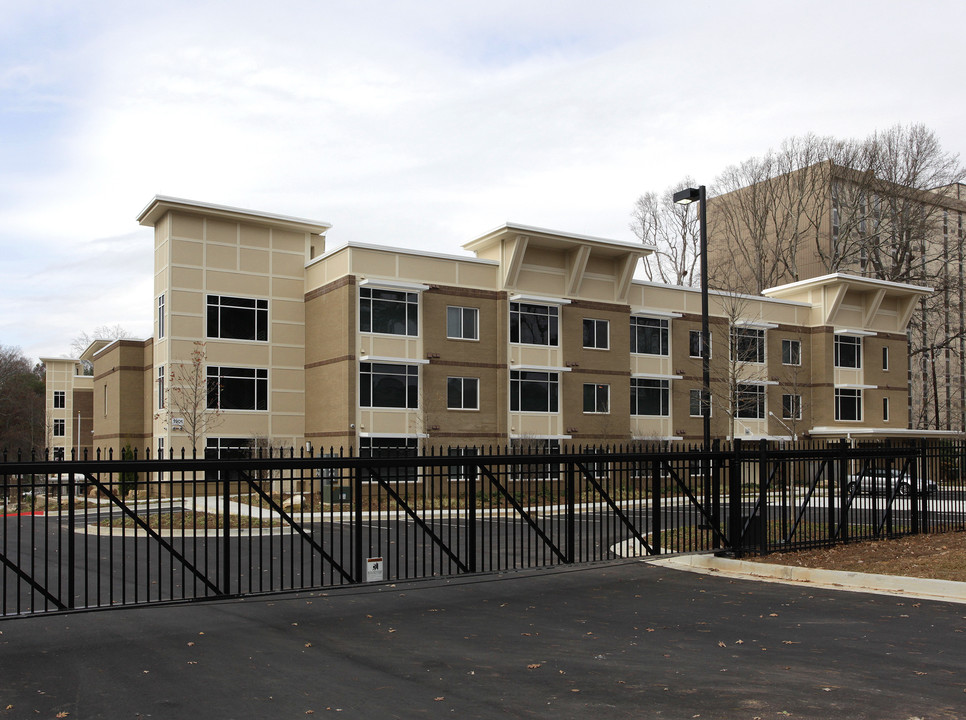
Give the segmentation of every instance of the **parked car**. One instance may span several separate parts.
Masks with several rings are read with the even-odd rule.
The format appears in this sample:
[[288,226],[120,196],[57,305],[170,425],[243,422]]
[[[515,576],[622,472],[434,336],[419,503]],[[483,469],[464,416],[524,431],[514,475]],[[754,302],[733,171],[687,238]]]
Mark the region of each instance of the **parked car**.
[[[900,496],[908,496],[911,491],[911,477],[897,469],[874,468],[860,476],[850,476],[847,486],[849,494],[862,493],[871,494],[874,488],[876,494],[884,497],[889,490]],[[928,479],[919,479],[920,491],[930,494],[938,491],[938,486],[936,482]]]

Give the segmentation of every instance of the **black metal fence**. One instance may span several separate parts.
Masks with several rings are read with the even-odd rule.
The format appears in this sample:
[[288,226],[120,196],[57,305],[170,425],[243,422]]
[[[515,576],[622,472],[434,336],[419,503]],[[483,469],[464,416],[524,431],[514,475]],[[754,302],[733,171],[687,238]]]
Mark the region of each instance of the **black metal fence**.
[[420,456],[356,457],[336,452],[320,456],[277,452],[226,460],[92,457],[67,461],[4,455],[0,466],[3,512],[0,520],[1,616],[317,589],[348,584],[530,568],[657,554],[715,550],[741,555],[963,527],[966,516],[966,447],[948,442],[852,446],[846,443],[782,445],[738,442],[706,451],[666,445],[565,449],[561,452],[522,453],[479,448],[450,448]]

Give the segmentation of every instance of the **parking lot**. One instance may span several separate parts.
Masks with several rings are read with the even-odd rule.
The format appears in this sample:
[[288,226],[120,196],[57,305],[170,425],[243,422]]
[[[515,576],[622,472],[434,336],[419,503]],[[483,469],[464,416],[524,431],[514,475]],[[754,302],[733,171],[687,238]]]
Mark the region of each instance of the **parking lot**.
[[801,718],[959,718],[966,694],[966,620],[961,605],[754,582],[693,574],[636,561],[591,566],[342,588],[323,593],[5,620],[0,637],[0,717],[143,718],[293,718],[339,712],[344,717],[468,717]]

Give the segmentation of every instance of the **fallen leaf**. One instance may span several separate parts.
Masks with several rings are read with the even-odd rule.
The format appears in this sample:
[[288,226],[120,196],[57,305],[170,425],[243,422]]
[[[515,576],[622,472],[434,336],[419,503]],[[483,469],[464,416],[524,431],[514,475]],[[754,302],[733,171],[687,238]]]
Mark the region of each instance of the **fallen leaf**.
[[438,696],[440,697],[435,697],[434,700],[438,702],[443,700],[446,699],[442,696]]
[[62,711],[57,713],[55,717],[59,718],[63,718],[68,717],[69,713],[64,711]]
[[304,647],[308,648],[312,647],[312,643],[305,643]]
[[190,646],[194,646],[196,644],[192,641],[190,641],[186,644],[190,647]]
[[727,647],[726,643],[722,642],[724,641],[719,641],[718,644],[719,647]]
[[739,639],[740,640],[737,640],[735,644],[741,645],[742,643],[743,645],[743,640]]
[[534,664],[529,664],[528,663],[527,668],[531,670],[537,669],[541,667],[541,664],[537,663],[532,663]]

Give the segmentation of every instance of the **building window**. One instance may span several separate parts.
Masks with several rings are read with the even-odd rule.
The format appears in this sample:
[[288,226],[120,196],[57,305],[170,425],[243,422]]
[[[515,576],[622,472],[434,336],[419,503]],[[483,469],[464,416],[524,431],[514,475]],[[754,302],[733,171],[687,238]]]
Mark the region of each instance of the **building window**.
[[65,391],[53,391],[53,407],[56,409],[64,409],[66,406],[66,395]]
[[732,329],[733,357],[739,362],[762,364],[765,360],[765,351],[764,330],[749,328],[737,327]]
[[165,409],[165,369],[163,365],[158,366],[157,379],[158,405],[158,409]]
[[366,332],[410,336],[418,336],[418,293],[366,287],[360,288],[360,332]]
[[558,394],[559,378],[557,373],[534,371],[510,371],[510,411],[529,412],[558,412]]
[[252,438],[206,438],[206,442],[204,456],[205,460],[222,459],[248,458],[252,456]]
[[[417,438],[401,437],[359,437],[359,457],[363,458],[400,457],[415,457],[418,452],[418,442]],[[377,469],[380,480],[398,482],[414,482],[418,480],[418,471],[416,466],[408,466],[395,464]]]
[[[699,330],[691,330],[689,333],[689,357],[701,358],[702,332]],[[709,331],[709,338],[708,357],[711,358],[711,337]]]
[[583,318],[583,347],[590,349],[609,349],[609,322],[604,320],[599,320]]
[[845,335],[836,335],[834,342],[834,363],[835,367],[846,368],[853,368],[858,369],[862,367],[861,362],[861,337]]
[[53,437],[64,437],[66,430],[66,423],[65,419],[53,419]]
[[165,335],[165,295],[163,294],[157,298],[157,324],[158,330],[157,335],[159,339],[163,338]]
[[65,448],[62,446],[55,446],[53,449],[52,459],[56,461],[65,461]]
[[669,324],[667,319],[632,316],[630,320],[630,353],[667,356],[669,351],[668,330]]
[[836,388],[834,392],[835,416],[835,420],[840,421],[862,421],[862,396],[861,389],[856,389]]
[[[703,390],[699,389],[692,389],[689,393],[689,415],[692,417],[703,417],[701,400]],[[709,417],[712,415],[712,405],[708,404]]]
[[510,303],[510,341],[515,343],[550,346],[558,346],[558,323],[559,309],[555,306],[515,303]]
[[456,339],[477,340],[479,336],[478,328],[479,312],[478,308],[447,306],[447,337],[451,339]]
[[802,416],[802,399],[801,395],[795,394],[782,394],[782,419],[800,420]]
[[889,349],[887,346],[883,346],[882,351],[882,371],[889,371]]
[[217,339],[233,339],[268,342],[268,301],[263,299],[246,298],[212,295],[207,295],[207,337]]
[[159,436],[158,441],[158,459],[163,461],[164,457],[164,438]]
[[882,400],[882,418],[884,422],[888,422],[890,418],[889,417],[889,398],[885,396]]
[[263,368],[246,368],[219,366],[208,366],[207,371],[207,384],[208,400],[207,405],[209,409],[234,410],[267,410],[268,386],[268,370]]
[[782,363],[786,365],[792,365],[797,366],[801,365],[801,342],[797,340],[792,340],[784,339],[782,342]]
[[468,410],[479,410],[479,379],[468,377],[447,377],[447,409]]
[[665,417],[669,416],[669,380],[632,378],[630,392],[630,414],[638,416],[656,416]]
[[419,382],[417,365],[401,365],[381,363],[370,363],[362,362],[360,366],[360,406],[375,408],[400,408],[413,409],[418,408]]
[[765,386],[754,384],[738,384],[736,387],[736,403],[735,414],[737,418],[748,419],[765,419]]
[[583,413],[605,414],[609,413],[610,403],[610,386],[606,384],[601,384],[585,383],[583,386]]

